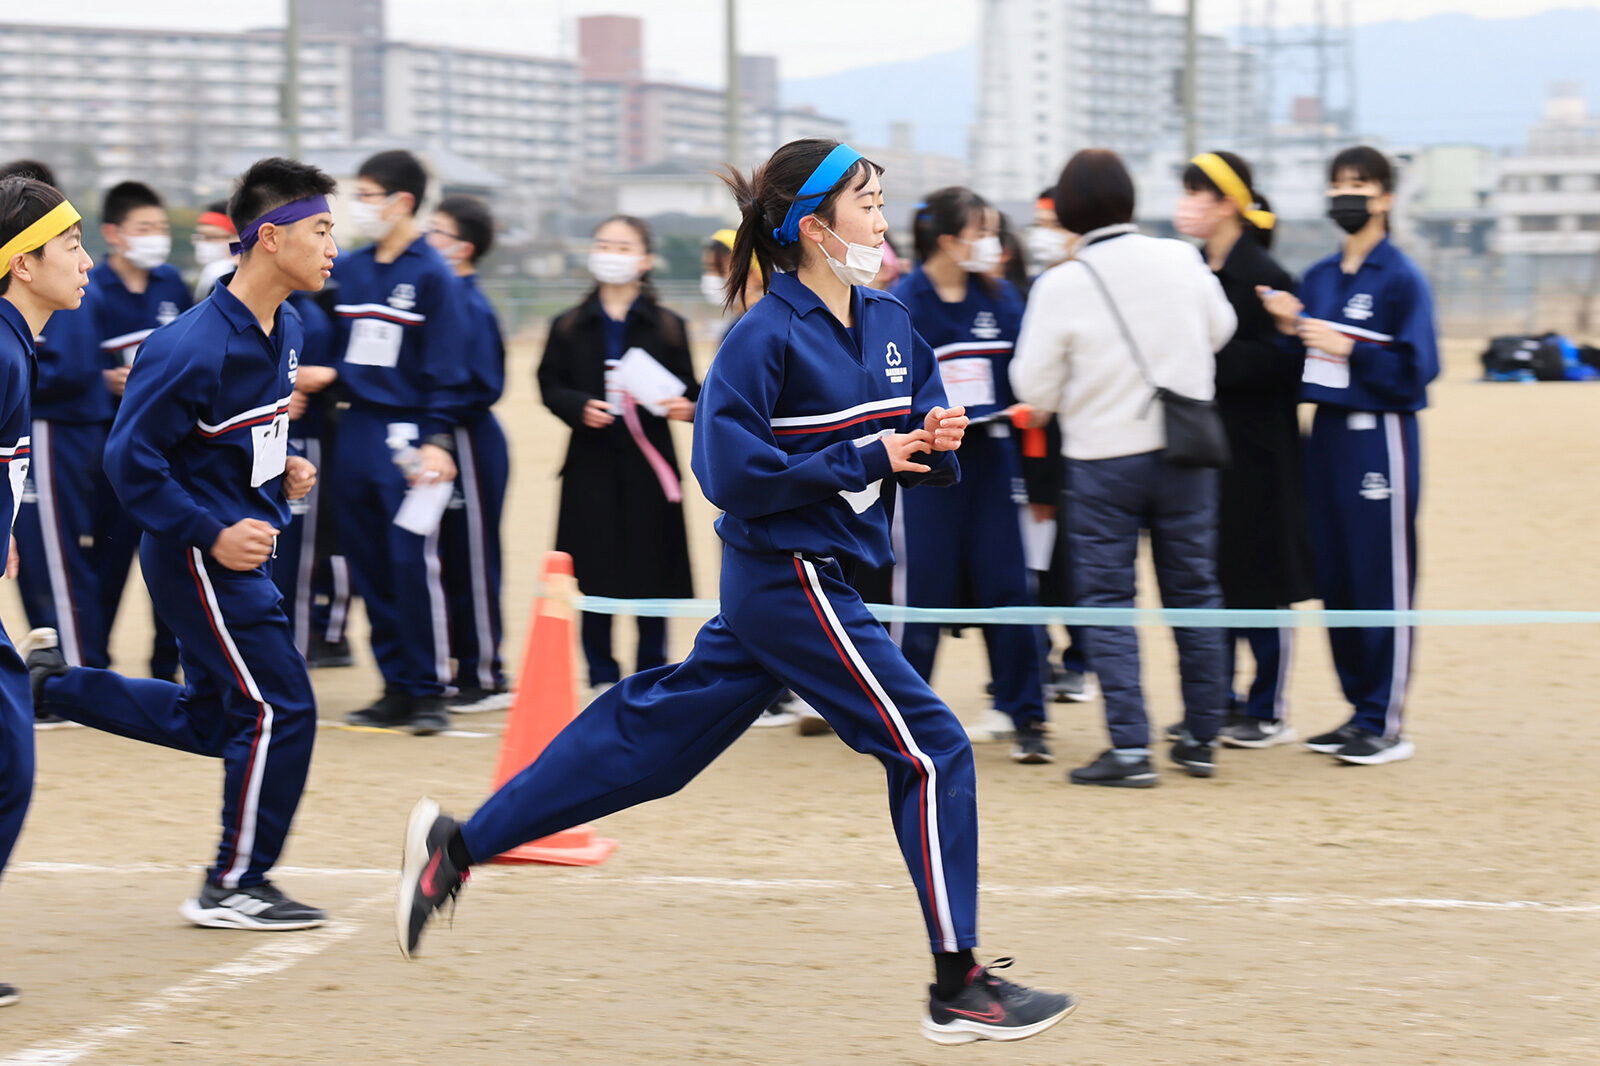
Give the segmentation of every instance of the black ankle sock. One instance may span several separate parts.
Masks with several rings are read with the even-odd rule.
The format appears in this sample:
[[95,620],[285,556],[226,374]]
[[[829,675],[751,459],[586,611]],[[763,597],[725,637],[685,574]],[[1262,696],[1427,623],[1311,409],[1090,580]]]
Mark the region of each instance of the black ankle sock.
[[956,952],[934,954],[935,976],[934,993],[941,999],[950,999],[957,995],[965,985],[967,976],[976,965],[972,949],[964,949]]
[[469,854],[459,827],[452,832],[445,845],[446,856],[454,867],[459,871],[465,871],[471,864],[471,858]]

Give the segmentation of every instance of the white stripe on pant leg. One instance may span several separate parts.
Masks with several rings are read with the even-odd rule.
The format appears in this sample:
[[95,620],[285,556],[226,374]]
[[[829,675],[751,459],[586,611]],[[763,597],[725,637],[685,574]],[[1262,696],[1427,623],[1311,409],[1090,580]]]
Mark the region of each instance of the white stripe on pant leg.
[[347,559],[341,554],[336,554],[329,557],[330,572],[332,580],[332,597],[328,624],[323,638],[330,644],[335,644],[343,639],[350,597],[350,589]]
[[[1400,414],[1388,413],[1384,415],[1387,445],[1390,488],[1390,521],[1393,588],[1393,606],[1395,610],[1411,610],[1409,584],[1410,568],[1407,532],[1408,490],[1407,477],[1408,469]],[[1394,661],[1389,701],[1385,721],[1385,737],[1398,737],[1401,732],[1402,715],[1409,670],[1411,631],[1408,626],[1396,626],[1394,636]]]
[[[306,510],[302,520],[299,558],[297,562],[295,617],[293,621],[293,637],[297,648],[303,657],[308,655],[311,635],[311,610],[314,593],[312,584],[315,567],[318,516],[320,488],[314,486],[306,497]],[[321,466],[320,441],[308,437],[305,441],[306,458],[319,470]]]
[[428,591],[435,656],[435,668],[437,680],[448,689],[452,684],[448,632],[448,616],[442,581],[442,567],[439,552],[439,531],[436,527],[424,540],[425,579]]
[[1278,668],[1274,691],[1274,715],[1277,721],[1283,722],[1287,720],[1287,709],[1284,697],[1290,668],[1294,638],[1294,629],[1289,627],[1282,627],[1277,630],[1279,642]]
[[496,652],[490,620],[489,590],[481,490],[477,475],[475,450],[470,436],[464,428],[457,427],[455,431],[462,487],[465,504],[474,623],[477,633],[479,686],[486,691],[494,689],[493,662]]
[[54,488],[53,437],[51,424],[44,420],[33,420],[32,425],[33,448],[30,465],[35,487],[36,508],[61,651],[69,666],[78,667],[83,665],[83,652],[72,602],[69,573],[65,564],[66,549]]
[[938,790],[937,772],[932,760],[919,747],[896,706],[858,652],[846,629],[839,621],[822,587],[819,576],[811,562],[802,558],[801,562],[816,599],[839,643],[886,711],[908,752],[923,767],[926,777],[924,785],[927,804],[928,859],[929,865],[928,875],[935,902],[934,914],[943,950],[949,952],[959,950],[949,906],[942,864],[942,854],[938,831]]
[[227,627],[207,571],[203,554],[196,548],[191,548],[195,571],[202,585],[208,610],[226,651],[249,695],[261,708],[261,722],[253,756],[250,765],[246,767],[247,783],[241,806],[233,864],[223,875],[221,888],[237,888],[242,874],[248,869],[254,846],[259,808],[259,796],[271,742],[274,714],[272,706],[265,702],[244,658],[239,652]]
[[[904,518],[904,492],[899,492],[895,501],[896,505],[891,522],[891,549],[894,561],[891,570],[891,601],[896,605],[907,606],[908,564]],[[903,620],[890,621],[889,633],[893,643],[903,648],[906,624]]]

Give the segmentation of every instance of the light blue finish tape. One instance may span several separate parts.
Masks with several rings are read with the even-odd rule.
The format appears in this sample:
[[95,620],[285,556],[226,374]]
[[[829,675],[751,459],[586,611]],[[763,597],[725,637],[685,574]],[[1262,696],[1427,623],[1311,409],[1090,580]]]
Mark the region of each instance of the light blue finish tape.
[[[1014,607],[979,609],[937,609],[868,603],[869,610],[879,621],[936,623],[941,625],[1044,624],[1228,628],[1361,628],[1405,626],[1509,626],[1565,624],[1600,624],[1600,611],[1524,610],[1289,610]],[[620,599],[600,597],[578,597],[575,607],[590,613],[647,617],[711,617],[721,610],[718,600],[694,599]]]

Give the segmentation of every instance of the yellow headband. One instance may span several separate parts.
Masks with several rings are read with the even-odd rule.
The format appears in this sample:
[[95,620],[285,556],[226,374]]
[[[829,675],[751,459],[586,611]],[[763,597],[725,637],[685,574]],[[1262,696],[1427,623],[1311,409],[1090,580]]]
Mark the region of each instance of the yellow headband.
[[1195,157],[1192,161],[1218,188],[1224,196],[1236,205],[1242,217],[1248,220],[1261,229],[1270,230],[1275,226],[1275,217],[1271,212],[1254,208],[1255,202],[1248,188],[1233,169],[1219,156],[1213,153],[1207,153]]
[[[736,230],[725,228],[717,231],[710,236],[709,241],[722,245],[731,252],[737,237]],[[763,276],[756,254],[752,253],[750,263],[750,273],[759,276]]]
[[37,250],[81,220],[81,214],[68,202],[64,200],[0,248],[0,264],[4,269],[4,273],[9,273],[11,260],[17,255]]

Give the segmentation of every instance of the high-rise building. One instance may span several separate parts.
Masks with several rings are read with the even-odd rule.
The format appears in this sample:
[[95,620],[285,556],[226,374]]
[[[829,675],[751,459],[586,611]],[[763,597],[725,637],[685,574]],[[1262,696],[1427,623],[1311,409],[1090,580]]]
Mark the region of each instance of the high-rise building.
[[1558,282],[1594,288],[1594,272],[1600,262],[1600,118],[1588,115],[1580,85],[1564,81],[1553,85],[1543,115],[1528,131],[1525,154],[1501,158],[1496,169],[1493,203],[1497,216],[1493,242],[1495,250],[1507,258],[1507,271],[1533,285]]
[[385,0],[287,0],[295,6],[302,32],[337,41],[347,46],[350,58],[351,82],[350,110],[352,132],[358,139],[382,132],[385,115],[384,49],[385,35]]

